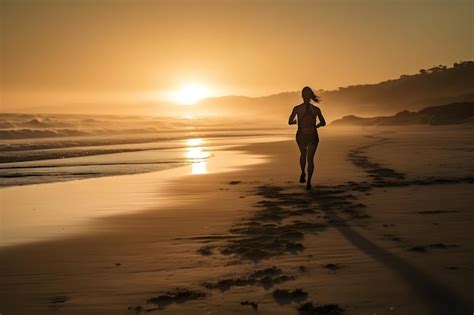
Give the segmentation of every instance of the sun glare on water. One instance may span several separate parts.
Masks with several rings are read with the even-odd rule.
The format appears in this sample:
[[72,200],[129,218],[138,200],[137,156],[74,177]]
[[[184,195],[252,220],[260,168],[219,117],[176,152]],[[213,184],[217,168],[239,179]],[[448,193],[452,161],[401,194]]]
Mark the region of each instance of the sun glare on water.
[[176,93],[175,97],[175,101],[181,104],[189,105],[194,104],[198,102],[202,99],[210,96],[210,89],[204,85],[197,83],[189,83],[182,86]]
[[207,163],[206,158],[210,157],[210,153],[206,151],[204,147],[202,147],[205,141],[200,138],[193,138],[185,140],[185,143],[187,148],[185,156],[191,163],[192,167],[191,174],[207,174]]

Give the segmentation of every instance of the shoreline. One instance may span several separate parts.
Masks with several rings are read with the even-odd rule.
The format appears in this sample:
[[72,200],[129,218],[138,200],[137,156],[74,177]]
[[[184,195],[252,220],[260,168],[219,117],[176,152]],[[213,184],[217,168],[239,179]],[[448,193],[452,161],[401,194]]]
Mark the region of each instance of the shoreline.
[[24,152],[21,158],[31,158],[30,160],[7,163],[0,163],[0,171],[3,181],[0,185],[0,190],[4,188],[46,183],[65,182],[76,180],[114,176],[142,174],[180,167],[211,158],[214,151],[233,150],[245,144],[287,140],[289,135],[280,132],[276,134],[235,134],[231,135],[199,137],[196,135],[185,138],[159,142],[117,145],[111,144],[100,146],[88,146],[45,149],[46,150],[36,149],[21,151],[3,151],[3,154],[11,154],[15,155]]
[[[94,220],[124,214],[147,212],[150,208],[169,207],[179,207],[180,203],[175,200],[174,196],[168,197],[167,193],[172,182],[190,176],[204,174],[209,175],[264,162],[264,157],[250,154],[237,148],[224,147],[214,151],[213,156],[181,166],[159,171],[135,174],[114,176],[107,176],[59,182],[35,184],[22,186],[5,187],[0,190],[0,197],[3,209],[2,213],[3,229],[0,250],[5,247],[29,242],[46,241],[78,234],[96,224]],[[41,225],[52,225],[51,229],[43,229]],[[143,200],[142,195],[148,195],[147,200]]]
[[[296,146],[291,141],[247,146],[246,151],[266,158],[264,163],[229,172],[193,176],[174,180],[166,191],[176,200],[184,201],[181,206],[107,218],[101,221],[104,232],[103,236],[93,234],[67,239],[0,250],[0,259],[4,261],[0,273],[4,286],[0,288],[9,311],[34,309],[39,315],[55,309],[65,314],[132,314],[159,309],[159,314],[253,314],[255,305],[262,314],[296,314],[299,307],[314,308],[325,306],[352,314],[389,314],[395,310],[404,313],[431,314],[448,310],[455,314],[470,308],[469,285],[463,280],[471,275],[469,256],[474,250],[471,246],[468,227],[474,219],[465,202],[454,205],[442,201],[453,194],[460,200],[468,201],[473,178],[468,176],[463,179],[455,173],[449,178],[441,174],[432,178],[415,176],[373,160],[370,144],[376,142],[380,151],[398,146],[398,141],[414,141],[398,134],[388,134],[384,139],[359,136],[322,137],[316,164],[315,189],[308,193],[296,182],[298,175]],[[396,208],[400,196],[411,196],[405,200],[407,212]],[[439,233],[457,227],[458,233],[449,239],[449,235]],[[393,158],[392,154],[377,157],[377,161]],[[422,236],[415,232],[421,227],[426,233]],[[416,199],[409,193],[414,189],[418,191]],[[37,263],[34,267],[28,263],[33,257]],[[459,165],[446,165],[446,169],[454,169]],[[428,284],[431,289],[426,292],[422,291]]]

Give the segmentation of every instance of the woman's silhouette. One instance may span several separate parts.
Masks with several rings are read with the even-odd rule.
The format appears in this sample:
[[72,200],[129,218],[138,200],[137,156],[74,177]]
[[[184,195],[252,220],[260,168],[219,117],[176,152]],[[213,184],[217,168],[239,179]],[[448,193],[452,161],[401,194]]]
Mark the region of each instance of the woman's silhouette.
[[[306,175],[305,171],[306,165],[306,160],[308,163],[308,176],[306,189],[311,189],[311,181],[314,169],[314,157],[319,141],[317,129],[326,125],[325,120],[319,107],[311,104],[311,100],[319,104],[320,100],[310,87],[304,87],[302,93],[303,103],[294,107],[288,121],[289,125],[298,124],[298,128],[296,136],[296,141],[301,152],[300,159],[301,174],[300,179],[300,183],[306,183]],[[297,116],[297,123],[295,119]]]

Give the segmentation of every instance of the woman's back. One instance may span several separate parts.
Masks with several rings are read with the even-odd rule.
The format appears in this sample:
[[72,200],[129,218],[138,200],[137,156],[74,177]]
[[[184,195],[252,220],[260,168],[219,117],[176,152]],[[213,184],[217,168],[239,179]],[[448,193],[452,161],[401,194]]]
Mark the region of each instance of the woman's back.
[[[307,182],[306,188],[311,190],[311,181],[314,169],[314,157],[319,141],[319,137],[316,129],[326,125],[325,121],[320,109],[312,104],[311,105],[311,100],[319,104],[320,100],[310,87],[305,87],[302,92],[303,103],[294,107],[288,120],[288,125],[298,124],[298,130],[296,134],[296,142],[301,153],[300,158],[300,164],[301,170],[300,183]],[[306,162],[308,162],[308,179],[306,182],[306,174],[305,172]],[[316,123],[318,119],[320,123]]]
[[305,134],[311,134],[316,132],[316,128],[315,128],[318,110],[318,108],[310,103],[304,103],[295,107],[298,119],[298,132]]

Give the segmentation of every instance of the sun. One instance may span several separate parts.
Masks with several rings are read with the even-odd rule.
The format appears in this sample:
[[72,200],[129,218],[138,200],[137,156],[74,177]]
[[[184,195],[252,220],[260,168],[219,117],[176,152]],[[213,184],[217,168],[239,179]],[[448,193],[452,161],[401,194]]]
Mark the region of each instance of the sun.
[[188,105],[197,103],[202,99],[210,96],[210,89],[204,85],[199,83],[187,83],[178,90],[175,95],[174,100],[179,103]]

